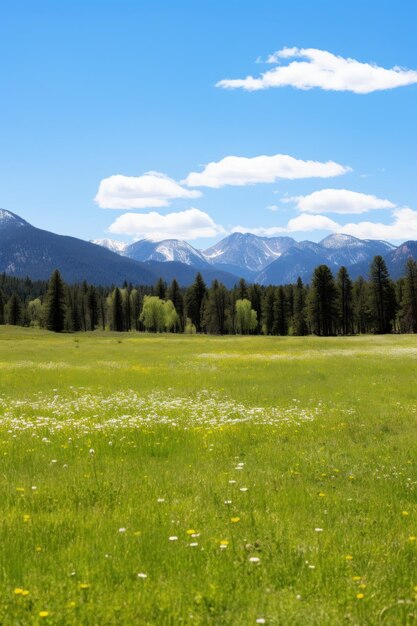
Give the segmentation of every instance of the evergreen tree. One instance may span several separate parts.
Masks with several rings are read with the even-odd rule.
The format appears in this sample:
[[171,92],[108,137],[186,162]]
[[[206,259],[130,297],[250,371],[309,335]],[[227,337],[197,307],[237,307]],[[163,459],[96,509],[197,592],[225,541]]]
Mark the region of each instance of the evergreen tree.
[[362,334],[368,331],[369,322],[368,301],[369,300],[368,293],[369,293],[368,286],[364,279],[360,276],[354,283],[352,292],[353,302],[353,319],[356,332]]
[[395,293],[393,286],[391,282],[386,264],[382,256],[376,255],[373,260],[370,269],[370,278],[371,286],[369,302],[369,308],[372,319],[375,332],[379,334],[388,333],[392,331],[392,323],[395,317],[396,310]]
[[336,289],[332,273],[327,265],[319,265],[314,272],[312,282],[312,286],[309,293],[308,302],[308,314],[312,330],[316,334],[320,336],[328,336],[334,334],[336,323]]
[[0,325],[3,325],[5,322],[5,301],[2,290],[0,288]]
[[237,299],[248,299],[248,286],[246,282],[243,278],[241,278],[237,286]]
[[273,309],[274,318],[273,319],[273,335],[279,335],[284,336],[288,334],[288,326],[287,303],[285,296],[284,288],[281,286],[277,288],[275,293],[275,297]]
[[140,306],[141,306],[139,293],[137,289],[132,289],[129,296],[130,302],[131,325],[135,330],[139,330],[139,326]]
[[293,326],[293,334],[299,336],[303,336],[308,334],[308,329],[306,319],[306,292],[302,281],[300,277],[298,277],[296,286],[294,292],[294,303]]
[[65,326],[66,310],[66,301],[65,286],[61,276],[58,270],[55,270],[52,274],[48,286],[48,291],[46,297],[45,310],[45,318],[46,328],[54,332],[62,332]]
[[402,316],[404,320],[406,332],[410,332],[417,333],[417,262],[410,258],[407,262],[406,267],[406,272],[404,284],[404,291],[402,301]]
[[266,288],[262,301],[262,330],[265,335],[269,335],[273,333],[274,313],[275,291],[274,287],[270,286]]
[[98,325],[98,321],[99,313],[98,306],[97,293],[95,287],[91,285],[88,289],[87,294],[87,307],[88,309],[90,330],[95,330]]
[[343,335],[351,334],[353,330],[353,318],[352,295],[352,283],[347,270],[343,265],[339,270],[337,276],[337,283],[336,283],[338,299],[338,308],[340,323],[340,328]]
[[202,326],[201,322],[202,306],[207,290],[207,288],[200,272],[198,272],[194,283],[187,289],[186,296],[186,305],[187,315],[190,319],[192,324],[194,324],[197,332],[201,332]]
[[8,323],[15,326],[20,324],[22,320],[22,303],[18,295],[15,292],[10,298],[7,305],[8,319]]
[[223,335],[226,331],[229,301],[229,295],[227,290],[224,285],[215,280],[208,292],[204,305],[203,324],[206,331],[212,334],[218,334]]
[[248,299],[250,300],[252,308],[256,311],[257,315],[258,324],[256,332],[260,332],[260,326],[262,319],[262,291],[261,287],[257,284],[253,284],[249,286],[248,293]]
[[162,300],[166,298],[167,285],[165,281],[164,282],[162,278],[159,278],[154,288],[154,295]]
[[112,309],[112,326],[114,331],[119,332],[124,332],[124,320],[123,301],[122,294],[120,289],[116,287],[113,294]]
[[179,318],[179,329],[181,332],[184,327],[184,300],[182,292],[180,287],[177,281],[174,278],[168,290],[167,295],[168,299],[172,301]]

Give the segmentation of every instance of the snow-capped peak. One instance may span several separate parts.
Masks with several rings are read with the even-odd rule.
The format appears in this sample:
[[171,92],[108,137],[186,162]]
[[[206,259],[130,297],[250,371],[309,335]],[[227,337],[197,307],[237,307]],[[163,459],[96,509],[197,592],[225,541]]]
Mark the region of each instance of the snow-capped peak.
[[123,254],[128,244],[116,240],[108,239],[99,239],[91,240],[91,244],[92,243],[99,245],[119,254]]
[[15,214],[11,212],[4,209],[0,209],[0,228],[12,226],[22,226],[27,225],[27,222]]

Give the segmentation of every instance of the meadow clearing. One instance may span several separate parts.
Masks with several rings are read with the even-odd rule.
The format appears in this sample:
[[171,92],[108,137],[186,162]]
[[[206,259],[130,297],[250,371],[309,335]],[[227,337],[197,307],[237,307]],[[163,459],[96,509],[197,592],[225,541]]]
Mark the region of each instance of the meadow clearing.
[[144,625],[208,624],[242,626],[265,623],[270,625],[417,624],[417,340],[415,336],[370,336],[343,338],[220,337],[101,333],[55,335],[45,331],[0,327],[0,624]]

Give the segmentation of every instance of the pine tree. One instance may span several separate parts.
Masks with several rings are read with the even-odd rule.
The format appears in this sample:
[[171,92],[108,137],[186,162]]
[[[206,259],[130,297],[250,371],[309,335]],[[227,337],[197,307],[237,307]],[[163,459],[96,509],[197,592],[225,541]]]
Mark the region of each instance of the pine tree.
[[361,276],[354,282],[352,295],[353,299],[353,318],[357,333],[365,334],[368,331],[369,321],[368,300],[369,286]]
[[88,289],[87,294],[87,305],[88,309],[90,326],[90,330],[95,330],[98,325],[98,306],[97,293],[95,287],[91,285]]
[[206,285],[200,272],[198,272],[195,281],[188,289],[186,293],[186,305],[187,315],[196,328],[197,332],[201,332],[202,327],[201,320],[203,302],[207,291]]
[[288,326],[287,303],[285,296],[284,288],[281,286],[277,288],[275,293],[275,297],[273,309],[273,335],[279,335],[284,336],[288,334]]
[[3,325],[5,322],[5,302],[2,290],[0,288],[0,325]]
[[376,255],[373,260],[370,269],[370,277],[371,287],[369,305],[375,332],[379,334],[388,333],[392,331],[392,323],[395,317],[396,309],[395,292],[391,282],[386,264],[382,256]]
[[327,265],[320,265],[315,270],[313,275],[312,284],[308,298],[308,314],[312,330],[316,334],[320,336],[328,336],[334,334],[335,330],[337,313],[336,308],[336,290],[332,273]]
[[410,258],[407,262],[406,267],[406,272],[404,286],[404,293],[402,301],[402,314],[405,324],[406,332],[410,332],[417,333],[417,262]]
[[154,295],[162,300],[166,298],[167,285],[165,281],[164,282],[162,278],[159,278],[154,288]]
[[179,317],[180,331],[182,331],[184,327],[184,299],[179,284],[174,278],[168,290],[167,295],[168,299],[171,300]]
[[270,286],[266,288],[262,301],[262,330],[265,335],[269,335],[273,333],[274,313],[275,291],[274,287]]
[[352,290],[352,283],[347,270],[343,265],[339,270],[337,276],[337,285],[336,283],[338,298],[338,307],[341,331],[343,335],[352,334],[353,326]]
[[113,294],[112,309],[112,326],[114,331],[119,332],[124,332],[124,319],[123,302],[122,295],[120,289],[116,287]]
[[22,303],[18,295],[15,292],[10,298],[7,305],[8,313],[8,323],[15,326],[20,324],[22,319]]
[[48,284],[48,291],[46,297],[46,314],[45,318],[46,322],[46,328],[54,332],[61,332],[64,330],[66,313],[66,302],[65,285],[58,270],[55,270],[52,274]]
[[206,331],[212,334],[218,334],[223,335],[226,331],[227,320],[228,316],[229,298],[228,292],[224,285],[215,280],[208,292],[207,297],[204,303],[203,324]]
[[298,277],[296,286],[294,292],[294,303],[293,326],[293,334],[297,336],[303,336],[308,334],[308,329],[306,319],[306,292],[302,281],[300,277]]

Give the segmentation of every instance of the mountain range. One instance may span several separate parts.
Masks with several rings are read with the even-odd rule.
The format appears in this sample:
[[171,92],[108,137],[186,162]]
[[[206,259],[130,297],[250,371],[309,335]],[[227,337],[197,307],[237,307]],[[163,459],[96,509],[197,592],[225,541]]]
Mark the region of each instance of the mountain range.
[[130,244],[104,239],[88,242],[77,238],[60,235],[36,228],[14,213],[0,209],[0,271],[11,275],[36,279],[47,279],[55,268],[59,269],[65,281],[70,283],[85,280],[94,284],[121,284],[125,281],[135,284],[154,284],[160,277],[169,282],[175,278],[183,286],[191,285],[198,270],[209,285],[216,278],[230,288],[241,278],[262,284],[284,284],[295,282],[299,275],[306,283],[310,280],[314,268],[321,264],[327,264],[335,274],[342,265],[347,267],[352,278],[367,276],[370,263],[376,254],[384,257],[391,275],[395,279],[403,275],[406,262],[409,257],[417,259],[417,241],[408,241],[398,246],[380,240],[361,240],[346,234],[331,234],[318,243],[307,241],[297,242],[290,237],[262,237],[248,233],[233,233],[206,250],[198,250],[185,241],[170,239],[157,242],[142,240]]

